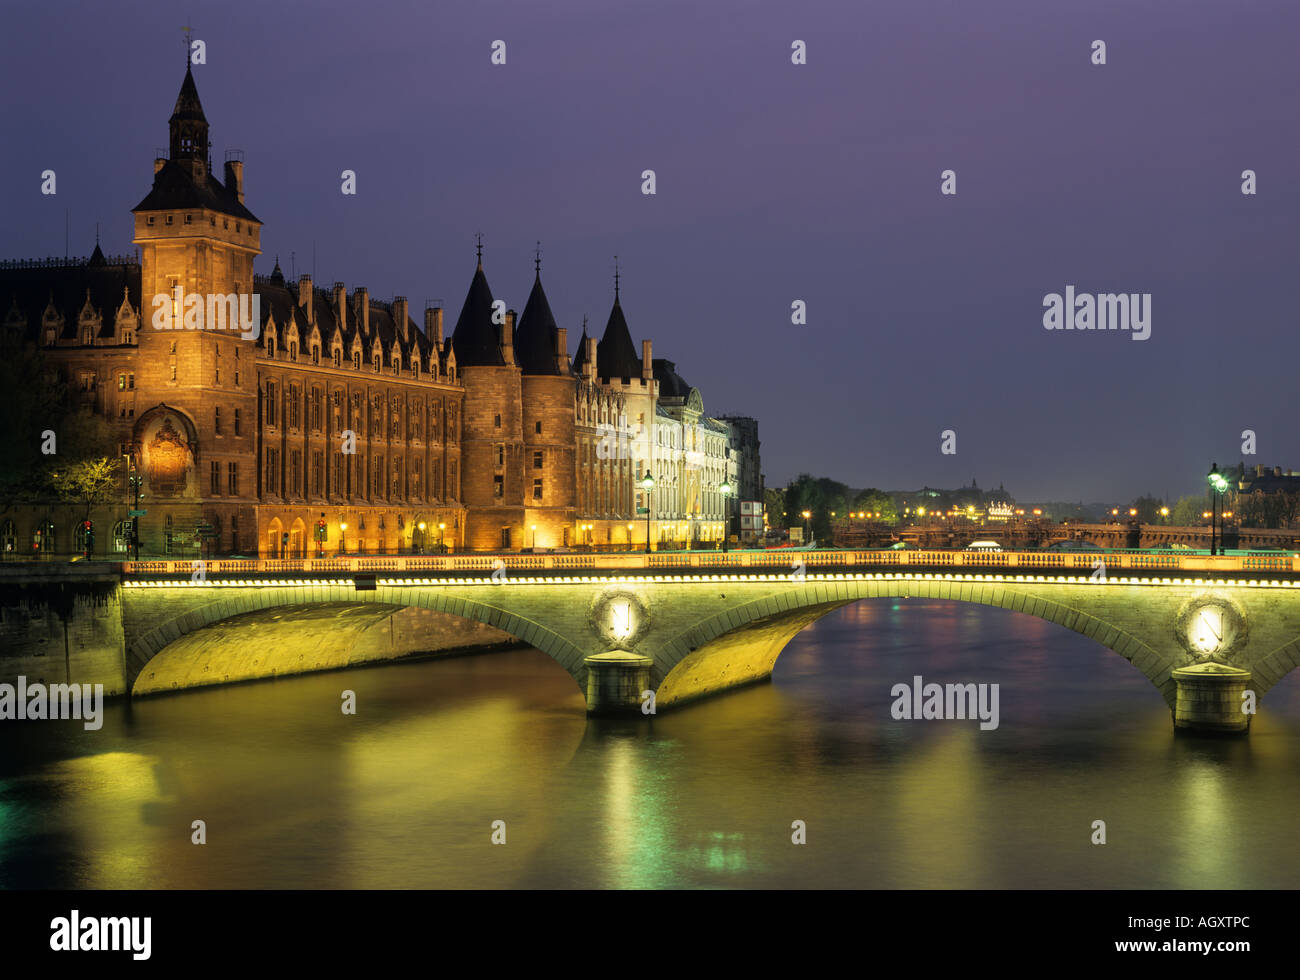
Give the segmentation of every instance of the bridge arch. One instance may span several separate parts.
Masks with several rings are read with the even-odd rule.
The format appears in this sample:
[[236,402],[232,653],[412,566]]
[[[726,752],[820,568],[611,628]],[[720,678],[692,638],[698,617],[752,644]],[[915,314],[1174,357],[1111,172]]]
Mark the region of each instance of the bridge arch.
[[[549,626],[506,609],[501,595],[486,590],[393,588],[359,593],[350,585],[315,585],[308,589],[258,588],[219,589],[209,601],[191,607],[145,631],[126,643],[126,691],[132,691],[150,663],[174,642],[194,632],[250,613],[282,608],[329,604],[387,609],[395,612],[405,608],[421,608],[492,626],[547,654],[565,668],[581,686],[585,681],[584,652]],[[264,676],[276,676],[276,670]],[[283,673],[297,672],[291,668]]]
[[1151,681],[1172,709],[1176,699],[1176,686],[1169,672],[1178,664],[1131,633],[1084,610],[1011,583],[985,584],[957,579],[854,579],[834,581],[807,581],[775,595],[761,596],[719,611],[666,639],[661,638],[652,673],[659,703],[667,705],[703,696],[736,684],[767,677],[790,640],[808,624],[854,601],[881,598],[928,598],[973,603],[1031,615],[1089,637],[1129,661]]

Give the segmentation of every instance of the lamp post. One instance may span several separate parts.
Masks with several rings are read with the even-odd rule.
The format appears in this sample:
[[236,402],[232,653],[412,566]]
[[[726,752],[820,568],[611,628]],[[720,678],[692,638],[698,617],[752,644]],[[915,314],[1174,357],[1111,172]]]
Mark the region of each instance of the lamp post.
[[340,521],[340,537],[338,554],[342,555],[346,554],[346,544],[345,535],[348,525],[345,521]]
[[801,512],[804,519],[805,525],[804,529],[805,533],[805,545],[809,539],[810,531],[810,523],[811,514],[810,510],[805,510]]
[[533,523],[530,527],[532,533],[532,550],[535,551],[536,549],[536,536],[537,526]]
[[650,542],[651,526],[651,492],[654,486],[655,482],[651,473],[648,468],[645,474],[641,481],[641,485],[646,494],[646,540],[645,551],[647,555],[650,554],[651,548]]
[[1215,511],[1217,494],[1219,511],[1222,507],[1222,495],[1228,488],[1228,481],[1222,472],[1218,470],[1217,463],[1212,463],[1211,471],[1207,475],[1207,481],[1210,487],[1211,499],[1211,525],[1212,535],[1210,552],[1212,557],[1217,554],[1216,543],[1216,522]]
[[723,498],[723,508],[724,512],[723,529],[723,553],[728,552],[729,534],[729,498],[732,492],[732,488],[728,482],[724,481],[719,487],[719,491]]
[[138,472],[132,465],[132,458],[130,454],[123,454],[123,458],[126,462],[127,480],[129,492],[133,493],[134,504],[130,518],[131,526],[131,539],[130,544],[133,549],[135,561],[139,561],[139,503],[141,479]]

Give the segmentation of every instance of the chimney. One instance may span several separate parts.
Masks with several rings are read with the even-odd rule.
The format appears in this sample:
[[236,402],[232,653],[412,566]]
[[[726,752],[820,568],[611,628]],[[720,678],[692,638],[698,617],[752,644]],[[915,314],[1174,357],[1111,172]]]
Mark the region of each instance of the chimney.
[[243,173],[244,163],[240,160],[227,160],[224,166],[226,188],[236,194],[238,201],[242,204],[245,198],[243,187]]
[[333,285],[333,294],[336,320],[337,319],[339,330],[345,330],[347,320],[346,313],[346,293],[344,284],[336,281]]
[[502,354],[508,365],[514,361],[513,350],[513,336],[515,320],[515,310],[506,310],[505,319],[501,329],[501,342]]
[[155,159],[154,170],[155,175],[163,168],[168,161],[166,157],[158,157]]
[[368,335],[370,328],[369,317],[370,309],[368,288],[364,286],[355,286],[354,291],[354,301],[357,307],[356,319],[360,326],[360,330],[363,335]]
[[443,342],[442,323],[442,307],[426,307],[424,315],[425,321],[425,333],[427,338],[441,348]]
[[314,294],[312,279],[311,275],[303,274],[299,278],[298,305],[303,309],[309,323],[314,322],[313,300]]
[[652,346],[652,342],[648,339],[644,339],[642,343],[643,350],[642,361],[642,380],[649,381],[653,379]]
[[590,380],[594,380],[596,376],[597,358],[597,343],[594,337],[588,336],[585,343],[586,347],[586,355],[584,361],[583,370],[584,376]]
[[404,343],[408,340],[408,322],[409,310],[407,298],[403,296],[394,296],[392,312],[397,333]]
[[556,358],[556,364],[562,374],[569,374],[568,366],[569,364],[567,352],[567,329],[562,327],[557,327]]

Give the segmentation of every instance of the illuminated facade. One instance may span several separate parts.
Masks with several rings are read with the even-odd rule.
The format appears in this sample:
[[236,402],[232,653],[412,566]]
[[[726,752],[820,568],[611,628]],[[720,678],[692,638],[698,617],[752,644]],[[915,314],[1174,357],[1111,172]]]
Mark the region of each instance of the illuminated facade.
[[[637,482],[649,468],[657,476],[654,540],[708,542],[721,534],[717,484],[728,473],[726,425],[703,417],[698,402],[661,401],[647,341],[637,360],[617,296],[601,344],[584,335],[573,363],[542,286],[539,265],[522,317],[494,299],[480,259],[452,334],[444,338],[442,308],[429,307],[417,325],[403,295],[380,302],[364,287],[320,289],[307,274],[287,283],[277,261],[270,276],[254,275],[262,225],[244,202],[244,161],[230,153],[220,181],[211,171],[207,120],[188,66],[169,124],[169,156],[155,160],[152,189],[133,210],[138,259],[109,259],[99,249],[86,261],[0,264],[0,327],[38,343],[84,405],[112,422],[122,462],[122,488],[114,503],[95,508],[95,555],[124,557],[130,549],[127,469],[140,480],[138,529],[142,554],[184,557],[239,554],[300,559],[316,555],[615,546],[646,540]],[[14,508],[0,518],[0,546],[10,555],[76,553],[71,504]],[[641,433],[608,453],[610,430],[629,427]]]

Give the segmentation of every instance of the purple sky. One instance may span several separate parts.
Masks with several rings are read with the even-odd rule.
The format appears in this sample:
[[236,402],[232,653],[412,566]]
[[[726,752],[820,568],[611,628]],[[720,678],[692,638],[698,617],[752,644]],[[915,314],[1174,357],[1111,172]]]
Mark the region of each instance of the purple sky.
[[[1300,467],[1294,394],[1300,362],[1290,287],[1296,257],[1300,4],[1279,2],[931,0],[757,3],[752,0],[669,2],[204,2],[187,7],[208,64],[194,67],[219,169],[227,148],[245,150],[247,204],[264,222],[260,271],[313,268],[318,282],[368,285],[373,295],[442,300],[454,321],[474,268],[473,233],[485,234],[485,269],[496,296],[522,310],[538,238],[550,304],[574,347],[584,313],[602,331],[612,298],[613,253],[621,256],[624,310],[635,342],[646,336],[702,394],[707,412],[757,415],[769,486],[806,471],[884,488],[1002,482],[1021,499],[1111,499],[1201,491],[1209,461],[1237,462],[1243,428],[1257,431],[1260,463]],[[53,0],[3,11],[1,209],[4,258],[63,253],[65,208],[71,210],[73,254],[87,254],[99,219],[106,252],[130,251],[130,210],[145,194],[183,72],[183,4]],[[1152,338],[1043,330],[1042,297],[1070,284],[1080,291],[1152,293]],[[939,173],[957,170],[958,196],[940,196]],[[957,430],[957,456],[940,455],[940,430]],[[341,170],[358,172],[357,197],[339,194]],[[1241,170],[1259,173],[1259,195],[1240,194]],[[39,173],[57,171],[58,196],[39,194]],[[1094,38],[1108,42],[1107,66],[1089,64]],[[792,300],[808,302],[808,325],[790,324]],[[808,65],[790,64],[793,39],[808,42]],[[640,194],[644,168],[657,171],[658,195]],[[490,65],[490,44],[507,41],[507,65]]]

